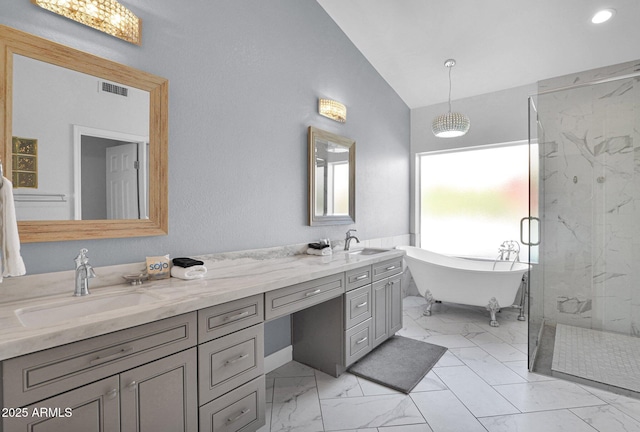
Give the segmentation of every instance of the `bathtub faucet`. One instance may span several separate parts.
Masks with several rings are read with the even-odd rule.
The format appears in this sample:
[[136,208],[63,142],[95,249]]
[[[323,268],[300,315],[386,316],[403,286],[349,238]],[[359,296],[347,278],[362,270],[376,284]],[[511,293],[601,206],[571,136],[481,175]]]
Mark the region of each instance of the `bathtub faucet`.
[[360,243],[360,240],[355,236],[351,235],[352,230],[354,232],[357,230],[353,229],[349,229],[346,234],[345,245],[344,250],[347,251],[349,250],[351,240],[355,239],[358,242],[356,243]]
[[519,262],[519,258],[520,246],[518,242],[514,240],[509,240],[502,243],[499,248],[499,254],[494,262],[493,269],[494,270],[498,261],[511,261],[512,255],[515,255],[510,269],[513,269],[513,265],[517,262]]
[[516,254],[515,255],[514,261],[519,261],[519,257],[520,247],[518,242],[514,240],[508,240],[510,241],[505,241],[500,245],[499,250],[499,255],[498,260],[511,261],[512,254]]

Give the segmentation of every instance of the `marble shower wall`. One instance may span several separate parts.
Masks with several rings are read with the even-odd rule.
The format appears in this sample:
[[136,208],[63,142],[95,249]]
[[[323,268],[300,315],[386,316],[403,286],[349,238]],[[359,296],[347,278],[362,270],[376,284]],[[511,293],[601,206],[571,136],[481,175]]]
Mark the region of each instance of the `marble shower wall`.
[[640,69],[638,61],[540,82],[537,100],[541,182],[540,211],[542,222],[542,242],[540,248],[540,264],[536,270],[537,279],[543,286],[542,294],[532,285],[532,295],[542,306],[546,321],[640,336],[640,76],[548,92],[544,91],[606,78],[624,76]]

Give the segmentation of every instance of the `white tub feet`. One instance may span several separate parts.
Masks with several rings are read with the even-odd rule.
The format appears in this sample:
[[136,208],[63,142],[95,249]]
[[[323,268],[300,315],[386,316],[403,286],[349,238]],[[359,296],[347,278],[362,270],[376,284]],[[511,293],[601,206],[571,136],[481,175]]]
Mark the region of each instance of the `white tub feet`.
[[430,290],[426,290],[424,296],[426,303],[423,313],[423,315],[427,316],[431,316],[432,312],[431,310],[432,306],[435,301],[432,294]]
[[486,308],[490,313],[491,317],[490,326],[494,327],[498,327],[500,325],[499,324],[496,318],[496,313],[500,311],[500,306],[498,302],[495,297],[492,297],[489,302]]

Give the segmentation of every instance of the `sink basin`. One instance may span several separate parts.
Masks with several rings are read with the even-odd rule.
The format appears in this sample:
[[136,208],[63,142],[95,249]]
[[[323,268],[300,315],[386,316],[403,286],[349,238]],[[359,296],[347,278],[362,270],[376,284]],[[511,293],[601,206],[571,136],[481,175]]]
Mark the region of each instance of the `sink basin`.
[[387,252],[390,250],[386,249],[368,248],[362,248],[364,249],[355,250],[347,252],[352,255],[373,255],[381,253]]
[[149,303],[158,301],[160,297],[148,293],[136,292],[127,292],[114,294],[98,296],[88,295],[90,296],[79,298],[75,297],[49,305],[43,305],[18,309],[14,312],[23,326],[28,327],[44,327],[54,325],[66,321],[89,316],[103,312],[135,306],[142,305]]

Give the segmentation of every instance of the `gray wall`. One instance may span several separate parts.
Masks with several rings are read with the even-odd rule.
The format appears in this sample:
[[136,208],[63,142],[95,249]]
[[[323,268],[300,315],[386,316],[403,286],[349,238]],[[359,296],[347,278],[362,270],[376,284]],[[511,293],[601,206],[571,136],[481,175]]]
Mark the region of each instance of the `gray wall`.
[[[169,253],[173,256],[259,248],[314,241],[322,237],[342,239],[347,228],[357,228],[361,240],[409,233],[409,193],[410,113],[408,108],[314,0],[284,0],[192,1],[183,4],[172,0],[128,0],[125,4],[143,19],[142,47],[137,47],[51,13],[25,1],[4,1],[0,7],[0,23],[168,78],[170,83],[169,164],[169,235],[164,237],[26,244],[21,246],[28,274],[70,269],[79,247],[88,247],[94,266],[143,261],[146,256]],[[352,138],[357,142],[357,221],[356,225],[322,228],[306,226],[307,199],[306,132],[310,125]],[[345,103],[349,111],[346,125],[337,123],[317,115],[317,97],[331,97]]]
[[[431,128],[433,118],[448,111],[448,102],[411,110],[411,179],[411,192],[412,196],[418,193],[415,162],[415,154],[429,151],[444,150],[509,142],[528,139],[528,97],[537,92],[537,87],[535,83],[529,85],[477,96],[452,101],[452,111],[458,111],[468,116],[471,123],[470,131],[462,137],[445,139],[434,137]],[[412,238],[419,242],[418,211],[415,207],[417,200],[411,200],[411,228]]]

